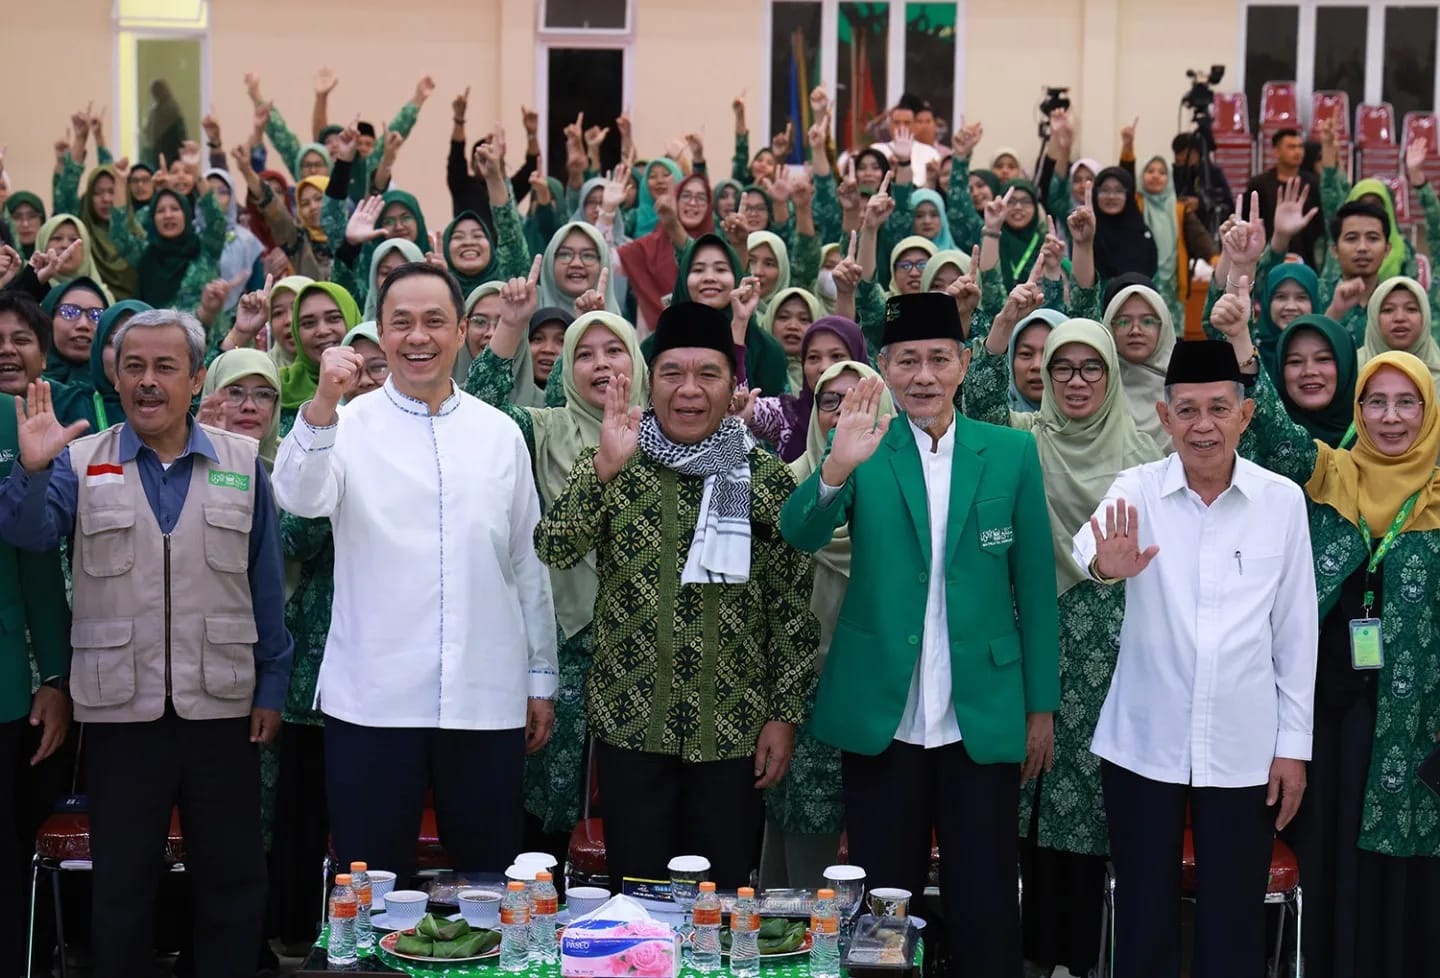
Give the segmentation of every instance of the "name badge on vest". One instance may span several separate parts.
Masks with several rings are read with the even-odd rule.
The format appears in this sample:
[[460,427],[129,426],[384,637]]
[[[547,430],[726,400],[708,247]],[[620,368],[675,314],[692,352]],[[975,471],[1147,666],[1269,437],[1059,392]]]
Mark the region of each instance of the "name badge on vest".
[[983,550],[994,550],[1003,549],[1013,543],[1014,532],[1012,525],[987,529],[981,529],[980,534],[980,543]]
[[218,470],[211,470],[208,474],[209,485],[222,488],[230,488],[247,493],[250,489],[251,476],[234,472]]

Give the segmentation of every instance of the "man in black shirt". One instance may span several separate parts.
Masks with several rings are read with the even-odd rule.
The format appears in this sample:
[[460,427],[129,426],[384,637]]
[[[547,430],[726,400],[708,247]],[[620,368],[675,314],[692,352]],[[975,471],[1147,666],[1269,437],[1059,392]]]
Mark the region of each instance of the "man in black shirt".
[[[1206,228],[1212,230],[1233,211],[1232,196],[1224,171],[1205,154],[1199,138],[1193,133],[1179,133],[1172,141],[1173,162],[1172,171],[1177,197],[1186,207],[1187,211],[1196,213]],[[1205,194],[1205,180],[1206,176],[1213,195],[1209,201]]]
[[[1265,224],[1267,233],[1273,236],[1275,207],[1282,186],[1291,179],[1297,177],[1309,188],[1308,203],[1319,205],[1321,191],[1319,179],[1313,171],[1304,169],[1305,143],[1299,131],[1289,128],[1277,131],[1271,139],[1276,152],[1276,165],[1251,179],[1243,203],[1248,218],[1249,192],[1258,192],[1261,217]],[[1305,263],[1318,271],[1320,267],[1316,257],[1317,247],[1325,240],[1326,234],[1322,221],[1312,221],[1291,243],[1291,251],[1299,256]]]

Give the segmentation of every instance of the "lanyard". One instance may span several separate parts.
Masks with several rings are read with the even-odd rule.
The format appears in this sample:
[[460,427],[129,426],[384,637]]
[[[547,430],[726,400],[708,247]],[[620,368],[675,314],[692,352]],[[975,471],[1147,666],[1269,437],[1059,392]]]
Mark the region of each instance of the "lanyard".
[[1034,254],[1036,249],[1044,237],[1038,233],[1032,237],[1029,247],[1016,265],[1012,269],[1012,276],[1018,280],[1022,270]]
[[101,394],[98,391],[93,394],[92,402],[96,413],[98,423],[98,427],[97,431],[103,431],[109,428],[107,413],[105,410]]
[[1346,448],[1354,442],[1357,436],[1355,424],[1351,422],[1339,443],[1336,447],[1342,449]]
[[[1413,509],[1423,488],[1408,497],[1397,513],[1391,525],[1377,546],[1373,544],[1370,532],[1363,515],[1359,515],[1359,528],[1370,556],[1367,568],[1367,575],[1373,575],[1398,536],[1403,525]],[[1367,588],[1363,597],[1364,617],[1369,618],[1374,600],[1374,592],[1367,579]]]

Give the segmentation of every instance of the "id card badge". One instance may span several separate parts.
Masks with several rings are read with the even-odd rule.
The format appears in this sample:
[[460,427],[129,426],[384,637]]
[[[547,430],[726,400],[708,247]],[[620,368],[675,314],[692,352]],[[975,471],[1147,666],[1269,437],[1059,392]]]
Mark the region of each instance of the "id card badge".
[[1352,619],[1349,624],[1352,667],[1358,670],[1376,670],[1382,668],[1384,660],[1380,619],[1372,618]]

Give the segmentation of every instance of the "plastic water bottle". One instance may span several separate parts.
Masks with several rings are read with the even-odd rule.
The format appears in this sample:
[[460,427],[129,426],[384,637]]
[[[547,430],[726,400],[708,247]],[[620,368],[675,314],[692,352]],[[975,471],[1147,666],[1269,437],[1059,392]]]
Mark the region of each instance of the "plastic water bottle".
[[356,924],[358,905],[350,874],[338,874],[329,897],[328,906],[329,930],[327,944],[327,964],[332,965],[349,965],[357,962],[356,943]]
[[840,970],[839,931],[839,916],[834,889],[820,889],[811,916],[811,927],[810,972],[811,978],[838,978]]
[[760,957],[758,942],[760,919],[753,887],[740,887],[737,891],[737,897],[731,916],[730,972],[739,978],[754,978],[759,975]]
[[532,963],[553,963],[559,961],[559,949],[556,939],[557,928],[556,919],[558,912],[558,895],[552,880],[552,874],[547,869],[536,872],[536,879],[530,890],[530,953]]
[[695,970],[708,973],[721,970],[719,933],[722,919],[722,909],[714,881],[704,881],[699,884],[699,892],[693,908],[692,966]]
[[528,962],[528,951],[530,928],[530,903],[524,882],[511,880],[507,885],[507,889],[501,904],[501,943],[500,968],[504,971],[517,972],[526,970]]
[[355,930],[357,950],[363,952],[373,951],[375,940],[371,921],[372,907],[372,888],[368,873],[368,865],[364,862],[357,861],[350,863],[352,886],[357,902],[357,910]]

